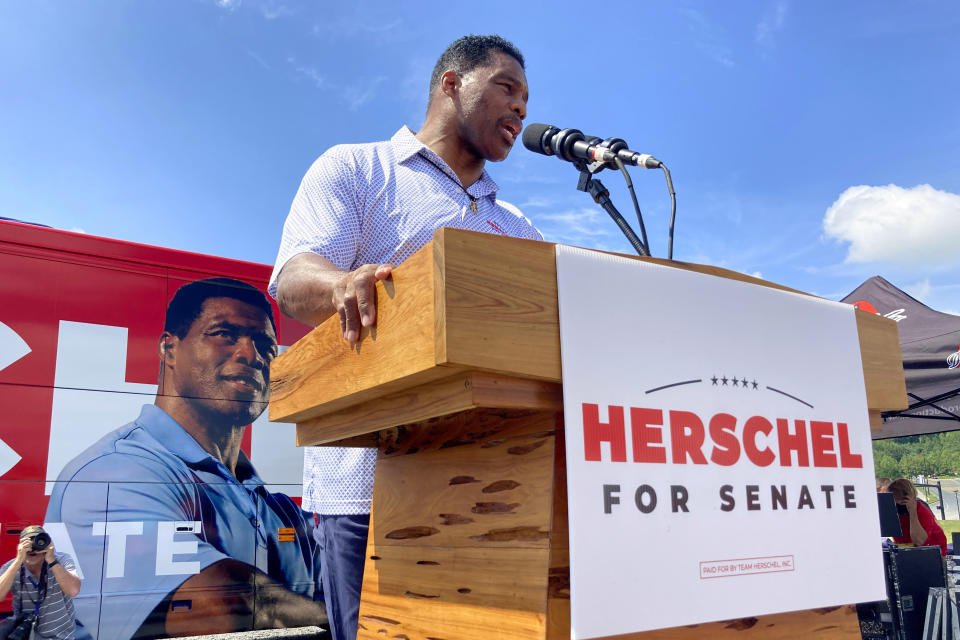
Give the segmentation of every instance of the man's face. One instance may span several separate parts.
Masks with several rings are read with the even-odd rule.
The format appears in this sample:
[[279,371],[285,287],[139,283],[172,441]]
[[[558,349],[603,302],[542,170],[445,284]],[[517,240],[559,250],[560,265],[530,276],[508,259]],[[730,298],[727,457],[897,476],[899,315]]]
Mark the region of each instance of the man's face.
[[32,570],[42,565],[46,552],[45,550],[37,551],[32,550],[27,552],[27,556],[25,562],[28,568]]
[[459,126],[461,139],[470,152],[479,158],[492,161],[501,161],[506,158],[515,141],[519,138],[526,112],[528,89],[525,74],[519,62],[511,56],[501,52],[494,52],[491,56],[489,62],[466,73],[461,78],[459,109]]
[[165,341],[172,345],[172,358],[165,361],[167,381],[173,383],[170,389],[199,412],[217,420],[229,419],[231,426],[244,425],[254,421],[266,409],[269,381],[269,364],[278,352],[275,333],[267,315],[262,310],[233,298],[217,297],[207,299],[186,335],[182,339],[165,335]]
[[34,571],[43,565],[43,558],[46,554],[42,551],[32,551],[27,554],[27,559],[23,562],[30,571]]

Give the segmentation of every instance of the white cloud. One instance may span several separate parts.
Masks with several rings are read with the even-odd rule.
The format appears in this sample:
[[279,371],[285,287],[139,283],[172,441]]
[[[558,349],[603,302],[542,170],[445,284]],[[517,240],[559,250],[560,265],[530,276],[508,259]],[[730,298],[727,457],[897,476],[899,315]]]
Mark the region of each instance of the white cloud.
[[955,306],[960,293],[960,285],[953,280],[952,273],[945,276],[951,279],[950,283],[934,282],[929,278],[925,278],[917,282],[905,284],[901,287],[905,292],[936,311],[956,315],[960,315]]
[[371,37],[381,39],[397,32],[404,23],[400,17],[389,22],[376,24],[367,21],[368,16],[345,16],[336,20],[316,23],[312,26],[312,31],[315,36],[326,38],[331,41],[350,40],[360,37]]
[[929,278],[927,278],[921,281],[904,287],[904,290],[913,297],[922,302],[928,299],[932,291],[932,287]]
[[619,230],[604,211],[597,208],[585,207],[584,208],[570,209],[554,213],[539,213],[534,216],[534,222],[544,235],[547,241],[604,250],[624,250],[623,245],[627,243],[622,238]]
[[294,69],[296,73],[306,78],[318,89],[336,96],[340,100],[352,111],[356,111],[373,100],[377,94],[378,87],[389,78],[385,76],[380,76],[370,79],[366,79],[351,85],[343,85],[330,80],[317,69],[311,66],[298,64],[297,59],[288,56],[287,61]]
[[761,56],[765,56],[774,48],[777,33],[782,30],[785,23],[789,3],[785,0],[780,0],[767,7],[762,16],[756,28],[755,35],[755,41],[761,50]]
[[344,87],[342,91],[342,97],[346,102],[350,111],[355,111],[367,104],[376,96],[378,86],[387,79],[385,76],[379,76],[370,80],[365,79],[357,84]]
[[259,7],[262,16],[267,20],[272,20],[283,17],[287,17],[295,15],[294,10],[281,2],[274,0],[262,0]]
[[[289,17],[295,15],[295,11],[280,0],[253,0],[252,7],[256,8],[264,19],[268,21],[283,17]],[[214,0],[214,4],[218,7],[229,12],[233,12],[241,7],[243,0]]]
[[267,70],[271,70],[271,67],[261,56],[254,52],[250,50],[246,50],[246,53],[254,60],[263,68]]
[[556,204],[556,199],[534,196],[533,196],[530,197],[522,203],[517,206],[522,210],[529,208],[540,208],[551,207]]
[[412,56],[406,62],[406,72],[391,79],[391,84],[395,85],[392,92],[393,99],[401,99],[404,104],[398,114],[403,117],[403,121],[415,131],[419,129],[424,119],[428,100],[428,92],[430,76],[434,61],[428,57]]
[[558,213],[538,215],[538,219],[546,221],[556,229],[582,236],[591,236],[606,235],[610,232],[601,223],[606,221],[606,213],[589,207],[576,210],[570,210]]
[[407,61],[407,70],[400,80],[399,87],[400,95],[407,100],[425,108],[428,99],[430,78],[434,64],[432,59],[425,57],[413,57]]
[[[311,67],[303,66],[297,66],[296,72],[303,75],[313,82],[314,85],[319,89],[326,89],[331,88],[330,84],[323,75],[319,73],[319,71]],[[292,62],[294,61],[288,57],[288,62]]]
[[[703,252],[694,252],[683,256],[682,260],[694,264],[709,265],[715,267],[737,272],[759,279],[765,279],[761,270],[751,270],[743,264],[743,261],[739,260],[732,262],[725,258],[716,258]],[[654,257],[666,257],[664,256],[659,256],[654,252]]]
[[907,189],[892,184],[887,186],[854,186],[846,189],[827,210],[823,220],[823,228],[826,236],[851,244],[845,262],[852,263],[874,262],[891,264],[910,269],[941,270],[954,266],[960,262],[960,254],[957,250],[960,237],[960,195],[938,190],[926,184]]
[[714,23],[710,22],[700,11],[692,8],[686,8],[682,10],[687,19],[688,28],[693,38],[694,45],[715,62],[729,68],[735,65],[725,32]]
[[[554,185],[563,182],[560,178],[554,175],[536,175],[516,173],[510,173],[502,176],[498,176],[497,181],[509,183],[531,184]],[[574,173],[571,179],[575,184],[576,174]]]

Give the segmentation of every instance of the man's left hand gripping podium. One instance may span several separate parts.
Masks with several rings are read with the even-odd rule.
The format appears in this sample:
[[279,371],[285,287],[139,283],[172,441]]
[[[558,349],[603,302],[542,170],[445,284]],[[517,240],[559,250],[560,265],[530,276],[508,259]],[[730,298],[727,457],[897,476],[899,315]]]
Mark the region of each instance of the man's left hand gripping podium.
[[[409,640],[537,639],[570,638],[569,560],[562,385],[554,244],[441,228],[429,243],[395,270],[391,280],[378,284],[377,322],[354,347],[343,340],[337,317],[326,321],[275,360],[271,372],[270,420],[297,423],[297,445],[375,446],[379,447],[361,605],[358,639],[405,638]],[[644,638],[805,637],[817,630],[823,638],[859,638],[856,613],[850,606],[833,610],[770,615],[739,626],[728,621],[631,635]],[[905,398],[896,329],[891,321],[857,312],[872,421]],[[721,269],[654,260],[663,264],[775,286]]]

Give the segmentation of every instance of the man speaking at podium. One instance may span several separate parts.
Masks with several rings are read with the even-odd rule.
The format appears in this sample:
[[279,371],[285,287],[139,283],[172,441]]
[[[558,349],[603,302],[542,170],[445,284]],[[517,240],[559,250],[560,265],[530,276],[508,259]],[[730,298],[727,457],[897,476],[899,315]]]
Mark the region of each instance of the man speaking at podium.
[[[430,94],[424,125],[416,134],[404,126],[387,142],[334,146],[316,160],[304,177],[289,212],[269,289],[285,314],[314,326],[337,313],[345,341],[358,342],[362,327],[372,326],[376,318],[376,282],[390,277],[391,270],[431,240],[434,230],[445,226],[540,240],[542,235],[514,206],[496,199],[498,187],[484,170],[485,161],[503,161],[520,135],[528,94],[523,57],[514,45],[498,36],[466,36],[453,42],[440,57],[431,75]],[[306,450],[303,508],[320,514],[318,536],[322,552],[322,580],[333,638],[355,640],[376,454],[376,449],[318,447]]]

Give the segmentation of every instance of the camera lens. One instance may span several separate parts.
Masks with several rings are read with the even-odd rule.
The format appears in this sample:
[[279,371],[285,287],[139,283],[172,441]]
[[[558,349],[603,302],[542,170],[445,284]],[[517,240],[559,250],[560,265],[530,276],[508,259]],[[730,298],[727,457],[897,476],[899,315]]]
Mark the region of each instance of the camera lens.
[[33,537],[32,544],[32,551],[41,551],[46,549],[50,545],[51,541],[51,537],[45,532],[41,532]]

